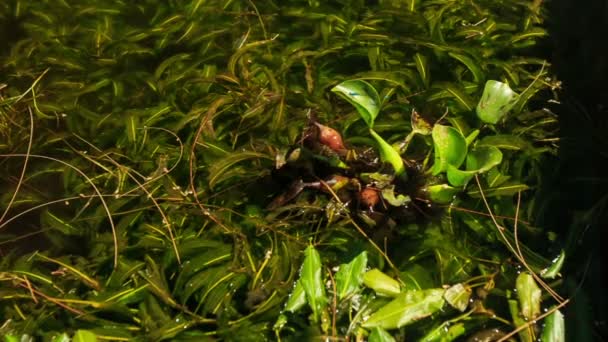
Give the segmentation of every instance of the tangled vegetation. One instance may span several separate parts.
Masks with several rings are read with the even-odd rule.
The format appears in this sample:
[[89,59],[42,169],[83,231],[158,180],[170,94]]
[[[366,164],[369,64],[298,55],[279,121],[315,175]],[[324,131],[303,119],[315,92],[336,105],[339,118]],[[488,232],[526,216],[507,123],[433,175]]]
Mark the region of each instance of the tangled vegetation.
[[543,167],[557,150],[557,118],[549,109],[559,87],[548,62],[532,56],[530,51],[545,34],[541,1],[361,0],[308,1],[194,0],[190,1],[46,0],[31,2],[15,0],[0,3],[0,36],[6,44],[0,52],[0,189],[0,333],[6,340],[79,341],[345,340],[370,341],[418,340],[425,341],[564,340],[563,317],[559,311],[568,301],[559,295],[560,267],[565,257],[555,233],[534,224],[543,207],[538,195],[544,188]]

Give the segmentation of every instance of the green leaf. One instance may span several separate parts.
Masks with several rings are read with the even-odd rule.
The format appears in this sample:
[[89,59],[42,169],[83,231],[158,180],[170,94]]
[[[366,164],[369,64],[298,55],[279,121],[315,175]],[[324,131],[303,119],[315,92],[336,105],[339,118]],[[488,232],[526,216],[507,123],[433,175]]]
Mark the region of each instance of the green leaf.
[[401,291],[401,288],[399,282],[377,269],[373,269],[363,274],[363,283],[369,288],[373,289],[378,295],[385,296],[393,297],[399,295]]
[[285,311],[291,312],[295,312],[301,309],[306,303],[306,294],[304,291],[304,287],[302,286],[302,282],[298,280],[293,288],[285,306]]
[[304,261],[301,269],[299,283],[300,281],[305,292],[307,301],[313,312],[313,321],[318,322],[321,314],[328,300],[326,296],[325,289],[322,278],[322,267],[319,252],[311,245],[306,248]]
[[432,170],[433,175],[436,175],[447,170],[447,166],[451,165],[457,168],[464,162],[467,152],[467,147],[465,139],[459,131],[452,127],[436,124],[433,128],[432,135],[434,146],[434,164]]
[[[510,196],[522,191],[529,189],[529,186],[519,183],[510,182],[506,182],[497,187],[489,188],[483,190],[485,197]],[[482,196],[477,186],[466,193],[472,197],[478,198]]]
[[466,185],[470,179],[474,177],[477,172],[473,171],[466,171],[460,170],[454,166],[448,165],[447,172],[447,178],[450,185],[457,187],[461,187]]
[[70,339],[67,333],[62,333],[62,334],[55,336],[52,338],[51,342],[70,342]]
[[466,169],[469,171],[475,171],[481,173],[488,171],[495,166],[502,162],[502,153],[498,148],[491,146],[483,146],[472,149],[467,156]]
[[458,189],[450,186],[446,184],[437,184],[429,186],[424,189],[429,195],[430,200],[435,203],[442,204],[450,204],[454,199],[454,197],[461,191]]
[[393,206],[397,206],[397,207],[406,205],[411,202],[411,198],[407,195],[399,194],[396,197],[394,191],[395,186],[391,184],[391,186],[385,188],[381,191],[383,199],[385,199],[389,204]]
[[463,312],[465,311],[469,303],[469,300],[471,296],[471,288],[460,283],[455,285],[454,285],[449,288],[445,291],[444,298],[448,304],[460,311]]
[[369,336],[368,342],[395,342],[396,340],[385,330],[379,327],[374,327],[371,332]]
[[486,82],[486,83],[482,97],[477,106],[476,111],[477,115],[484,123],[495,124],[502,119],[517,102],[520,97],[508,86],[510,85],[497,81],[491,80]]
[[367,266],[367,254],[365,251],[361,253],[347,264],[341,264],[338,272],[337,272],[335,277],[336,281],[336,289],[338,297],[340,300],[353,294],[358,291],[363,281],[363,275]]
[[440,325],[422,338],[420,341],[423,342],[449,342],[454,340],[467,332],[465,324],[460,322],[458,323],[452,323],[448,321]]
[[430,73],[429,66],[427,58],[423,55],[417,52],[414,56],[414,60],[421,79],[422,80],[425,87],[429,87],[430,77]]
[[527,272],[521,272],[516,280],[516,286],[519,303],[523,317],[528,320],[534,320],[540,313],[540,308],[542,292],[531,274]]
[[[513,321],[515,327],[520,327],[528,323],[521,317],[519,310],[519,306],[517,301],[509,298],[508,302],[509,306],[509,310],[511,314]],[[520,330],[518,334],[522,342],[534,342],[534,335],[532,329],[532,325],[527,327]]]
[[541,277],[547,279],[553,279],[558,276],[561,269],[563,265],[565,258],[565,252],[566,251],[562,250],[559,256],[553,260],[551,266],[542,270],[540,274]]
[[348,80],[339,84],[330,90],[346,100],[354,106],[363,120],[365,121],[369,128],[373,128],[375,119],[380,111],[381,100],[379,94],[373,86],[367,82],[362,80]]
[[86,330],[77,330],[72,340],[74,342],[96,342],[97,340],[96,336],[93,332]]
[[481,69],[477,63],[471,58],[465,55],[453,53],[454,52],[448,52],[448,55],[464,64],[469,70],[473,76],[474,82],[480,84],[484,80],[484,75]]
[[393,166],[396,175],[400,175],[404,173],[405,169],[403,161],[398,151],[389,144],[380,136],[372,129],[369,130],[371,134],[377,142],[380,152],[381,159],[385,162],[389,163]]
[[469,134],[465,137],[465,139],[467,147],[471,145],[475,140],[479,134],[480,132],[480,130],[476,129]]
[[545,318],[543,331],[541,337],[541,342],[565,342],[565,326],[564,317],[562,313],[558,310],[556,310],[547,317]]
[[521,150],[529,147],[529,143],[521,137],[513,135],[508,135],[491,135],[487,136],[480,140],[477,144],[478,147],[485,146],[492,146],[496,147],[500,149],[513,150]]
[[384,329],[395,329],[412,323],[427,317],[442,309],[445,302],[443,298],[444,289],[427,289],[429,290],[409,291],[403,293],[371,315],[367,321],[361,325],[366,328],[380,327]]
[[218,184],[227,179],[236,175],[229,170],[237,170],[235,164],[251,159],[255,160],[262,159],[273,160],[272,156],[250,151],[244,151],[242,152],[232,152],[228,155],[214,163],[209,168],[209,176],[208,176],[210,188],[214,188]]

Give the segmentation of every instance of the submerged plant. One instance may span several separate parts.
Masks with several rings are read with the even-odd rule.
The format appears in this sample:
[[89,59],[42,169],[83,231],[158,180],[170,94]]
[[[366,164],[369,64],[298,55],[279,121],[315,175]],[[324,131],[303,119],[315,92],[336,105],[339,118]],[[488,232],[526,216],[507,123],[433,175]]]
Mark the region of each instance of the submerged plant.
[[28,2],[12,1],[0,3],[0,34],[6,45],[0,52],[0,236],[0,335],[11,340],[192,340],[295,341],[313,338],[448,341],[460,338],[493,338],[552,341],[564,336],[561,309],[568,301],[559,294],[560,267],[567,258],[550,228],[534,226],[538,190],[546,186],[542,166],[556,154],[556,118],[545,104],[554,97],[558,84],[545,61],[531,57],[528,51],[544,34],[542,9],[523,3],[428,1],[199,1],[137,2],[69,0]]

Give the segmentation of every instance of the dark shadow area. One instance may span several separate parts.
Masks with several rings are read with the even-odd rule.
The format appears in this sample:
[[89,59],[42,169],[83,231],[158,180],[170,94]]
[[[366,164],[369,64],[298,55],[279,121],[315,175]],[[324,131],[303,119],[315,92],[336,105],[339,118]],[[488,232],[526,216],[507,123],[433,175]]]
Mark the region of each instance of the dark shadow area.
[[553,188],[549,208],[546,212],[550,217],[544,217],[543,221],[551,226],[563,239],[563,244],[568,259],[561,274],[566,275],[564,287],[571,302],[565,310],[568,341],[606,341],[608,329],[606,319],[608,303],[605,293],[606,283],[604,270],[606,257],[605,247],[608,197],[608,176],[605,166],[608,160],[608,86],[608,0],[577,1],[573,0],[556,0],[547,2],[548,14],[548,23],[550,31],[548,50],[543,54],[553,62],[554,70],[563,84],[561,103],[556,109],[560,123],[560,149],[558,166],[555,171]]

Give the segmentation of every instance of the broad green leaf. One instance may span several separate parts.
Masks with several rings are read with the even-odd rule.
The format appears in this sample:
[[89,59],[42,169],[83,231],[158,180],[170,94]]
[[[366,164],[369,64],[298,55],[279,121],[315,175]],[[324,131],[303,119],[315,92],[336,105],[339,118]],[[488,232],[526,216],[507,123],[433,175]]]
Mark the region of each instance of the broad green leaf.
[[380,152],[381,158],[384,162],[388,162],[392,165],[396,175],[400,175],[404,173],[405,169],[403,161],[398,151],[389,144],[380,136],[372,129],[369,130],[371,134],[377,142]]
[[540,313],[541,308],[540,308],[542,292],[531,274],[527,272],[521,272],[516,280],[516,286],[519,303],[521,309],[521,313],[526,320],[534,320]]
[[477,115],[484,123],[495,124],[502,119],[517,102],[519,97],[507,84],[497,81],[491,80],[486,82],[486,83],[482,97],[477,106],[476,111]]
[[305,256],[301,269],[299,282],[301,283],[305,293],[307,301],[313,312],[313,321],[318,322],[321,316],[321,311],[323,311],[328,300],[326,296],[325,289],[322,278],[322,266],[319,253],[312,245],[309,245],[304,252]]
[[434,164],[432,170],[433,175],[436,175],[447,170],[447,166],[451,165],[457,168],[463,163],[466,157],[467,151],[466,141],[460,132],[454,128],[449,126],[444,126],[436,123],[433,128],[432,135],[434,146]]
[[479,65],[472,58],[465,55],[455,53],[451,52],[448,52],[448,55],[464,64],[469,70],[473,76],[474,82],[479,84],[479,83],[483,82],[484,75]]
[[435,184],[437,185],[432,185],[425,188],[425,190],[428,194],[431,201],[435,203],[442,204],[447,204],[452,202],[456,196],[461,190],[450,186],[446,184]]
[[475,171],[479,173],[483,173],[488,171],[502,162],[503,156],[502,152],[497,148],[493,146],[479,146],[470,151],[467,156],[466,163],[466,169],[470,171]]
[[545,318],[543,331],[541,337],[541,342],[565,342],[565,327],[564,316],[558,309]]
[[368,339],[368,342],[395,342],[396,340],[385,330],[379,327],[374,327],[371,332]]
[[485,146],[492,146],[496,147],[500,149],[511,150],[519,150],[527,148],[530,144],[525,140],[519,136],[503,134],[505,135],[491,135],[487,136],[480,140],[477,144],[478,147]]
[[420,77],[423,82],[424,86],[428,88],[430,80],[430,73],[429,66],[427,58],[423,55],[419,53],[414,54],[414,61],[416,65],[416,67],[420,75]]
[[373,269],[363,274],[363,282],[367,287],[372,289],[379,295],[393,297],[399,295],[401,291],[401,288],[399,282],[377,269]]
[[395,206],[402,206],[406,205],[411,202],[411,198],[407,195],[399,194],[395,196],[394,187],[396,186],[392,185],[390,186],[385,188],[381,191],[383,199],[385,199],[390,205]]
[[469,300],[471,296],[471,288],[460,283],[455,285],[454,285],[447,289],[444,295],[444,298],[448,304],[462,312],[464,312],[469,304]]
[[[509,306],[509,310],[511,314],[513,321],[515,327],[520,327],[528,323],[523,319],[520,314],[519,306],[517,301],[513,299],[509,299],[508,302]],[[520,338],[520,341],[525,342],[534,342],[534,334],[532,329],[532,325],[527,327],[520,330],[518,334]]]
[[561,269],[563,265],[565,258],[565,252],[566,251],[562,250],[559,256],[553,260],[552,259],[552,264],[548,268],[544,269],[540,272],[540,276],[543,278],[548,279],[553,279],[558,276]]
[[336,289],[339,300],[349,296],[358,291],[363,281],[363,275],[367,266],[367,253],[364,251],[347,264],[341,264],[338,272],[337,272],[335,277],[336,281]]
[[20,341],[18,337],[14,335],[5,335],[4,338],[4,342],[18,342]]
[[375,119],[380,111],[381,101],[379,94],[373,86],[367,82],[362,80],[347,80],[335,86],[335,87],[331,90],[346,100],[354,106],[363,120],[365,121],[369,128],[373,128]]
[[444,289],[427,289],[429,290],[409,291],[403,293],[371,315],[368,320],[361,325],[366,328],[380,327],[384,329],[395,329],[412,323],[427,317],[441,310],[445,302],[443,298]]
[[74,342],[94,342],[98,341],[96,336],[93,332],[86,330],[77,330],[72,340]]
[[461,187],[466,185],[469,181],[478,172],[474,171],[466,171],[460,170],[454,166],[448,165],[447,172],[447,178],[450,185],[457,187]]

